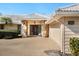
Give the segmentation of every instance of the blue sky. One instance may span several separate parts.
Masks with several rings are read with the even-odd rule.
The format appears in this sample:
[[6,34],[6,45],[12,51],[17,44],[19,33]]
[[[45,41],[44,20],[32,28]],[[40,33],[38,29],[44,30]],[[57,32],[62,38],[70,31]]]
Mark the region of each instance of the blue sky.
[[3,14],[28,14],[35,13],[48,14],[54,13],[56,9],[60,8],[58,7],[63,7],[71,4],[67,3],[0,3],[0,12]]

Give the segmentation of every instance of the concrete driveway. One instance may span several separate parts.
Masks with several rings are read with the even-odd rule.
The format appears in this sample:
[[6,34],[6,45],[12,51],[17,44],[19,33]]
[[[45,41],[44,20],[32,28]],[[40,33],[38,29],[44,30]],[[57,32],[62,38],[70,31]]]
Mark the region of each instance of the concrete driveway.
[[47,50],[59,50],[59,47],[58,46],[54,41],[47,38],[37,37],[30,37],[28,38],[23,38],[9,39],[0,39],[0,56],[45,56],[48,55],[44,52]]

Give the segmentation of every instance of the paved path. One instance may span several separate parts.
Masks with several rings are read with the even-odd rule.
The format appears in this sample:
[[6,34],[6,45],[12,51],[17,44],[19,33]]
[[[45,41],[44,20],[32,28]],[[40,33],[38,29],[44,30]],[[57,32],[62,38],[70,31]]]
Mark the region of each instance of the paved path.
[[0,39],[0,57],[1,55],[4,56],[45,56],[48,55],[44,52],[47,50],[59,50],[59,48],[55,42],[54,41],[47,38],[37,37],[30,37],[28,38],[23,38],[9,39]]

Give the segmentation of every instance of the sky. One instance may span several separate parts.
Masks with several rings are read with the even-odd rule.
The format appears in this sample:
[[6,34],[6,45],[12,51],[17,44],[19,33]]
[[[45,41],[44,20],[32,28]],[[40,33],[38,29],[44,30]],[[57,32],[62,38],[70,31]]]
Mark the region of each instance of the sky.
[[29,14],[34,13],[47,14],[47,15],[50,14],[54,13],[56,9],[57,11],[57,9],[68,5],[72,5],[69,3],[0,3],[0,13],[5,14]]

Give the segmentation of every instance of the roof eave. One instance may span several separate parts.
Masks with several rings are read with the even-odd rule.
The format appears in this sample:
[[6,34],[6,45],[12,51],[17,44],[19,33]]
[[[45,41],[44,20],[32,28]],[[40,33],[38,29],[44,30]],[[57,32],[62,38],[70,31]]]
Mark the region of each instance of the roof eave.
[[49,20],[45,22],[45,24],[49,24],[56,21],[58,19],[62,17],[61,15],[55,15],[54,17]]
[[51,24],[49,23],[54,22],[62,17],[69,16],[79,16],[79,14],[58,14],[56,15],[52,18],[44,23],[47,24]]

